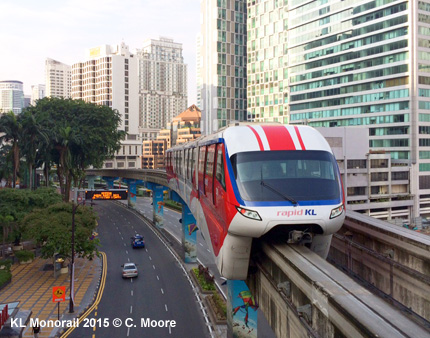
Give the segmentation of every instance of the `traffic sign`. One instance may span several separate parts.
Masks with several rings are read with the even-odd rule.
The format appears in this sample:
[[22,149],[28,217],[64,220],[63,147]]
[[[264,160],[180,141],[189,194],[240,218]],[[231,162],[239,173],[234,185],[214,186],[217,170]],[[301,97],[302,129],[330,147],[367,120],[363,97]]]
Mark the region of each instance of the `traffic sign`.
[[86,199],[99,200],[124,200],[128,199],[128,190],[126,189],[110,189],[108,190],[105,189],[101,190],[86,190],[85,193],[85,197]]
[[53,296],[52,301],[55,302],[61,302],[65,301],[66,289],[66,287],[64,286],[61,286],[57,287],[53,287]]

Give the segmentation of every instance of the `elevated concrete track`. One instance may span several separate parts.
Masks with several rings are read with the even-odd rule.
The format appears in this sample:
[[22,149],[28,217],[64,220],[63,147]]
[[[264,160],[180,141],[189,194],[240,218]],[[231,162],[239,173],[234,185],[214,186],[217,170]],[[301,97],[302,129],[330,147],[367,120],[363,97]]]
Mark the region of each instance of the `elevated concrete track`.
[[278,243],[262,243],[256,260],[257,268],[255,273],[249,275],[247,283],[256,298],[259,305],[278,337],[391,337],[430,337],[430,332],[414,321],[405,316],[403,312],[385,302],[354,281],[332,265],[303,246],[295,246]]

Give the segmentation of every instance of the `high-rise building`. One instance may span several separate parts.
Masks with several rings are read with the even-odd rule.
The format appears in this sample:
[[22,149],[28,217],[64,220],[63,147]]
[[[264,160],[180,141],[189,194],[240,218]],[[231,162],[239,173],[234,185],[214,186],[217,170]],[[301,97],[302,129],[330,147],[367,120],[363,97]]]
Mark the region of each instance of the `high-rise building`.
[[257,122],[275,122],[288,123],[288,101],[287,90],[288,86],[287,55],[288,48],[287,47],[287,13],[283,1],[261,1],[257,3],[248,2],[248,16],[247,27],[248,33],[247,52],[247,77],[248,119]]
[[177,115],[185,109],[187,105],[187,66],[184,62],[182,54],[182,44],[175,42],[171,39],[160,37],[159,40],[149,39],[144,42],[142,49],[138,50],[137,54],[139,61],[139,70],[140,126],[144,128],[154,128],[158,129],[163,128]]
[[32,85],[31,88],[32,92],[31,95],[31,99],[30,103],[31,105],[35,105],[37,100],[44,98],[46,95],[46,86],[42,84],[38,84],[40,85]]
[[104,45],[87,50],[87,60],[72,65],[72,99],[81,99],[87,102],[108,106],[118,111],[121,116],[121,124],[119,128],[127,133],[127,137],[122,143],[122,147],[111,161],[106,161],[103,167],[110,168],[140,168],[141,163],[140,158],[142,151],[142,144],[139,135],[139,129],[138,122],[139,118],[138,95],[138,65],[136,56],[131,54],[127,45],[123,43],[117,45]]
[[45,79],[46,91],[45,93],[47,97],[70,98],[71,96],[71,66],[49,58],[45,59]]
[[6,113],[11,111],[17,114],[21,113],[24,106],[24,101],[23,82],[11,80],[5,81],[0,81],[0,113]]
[[199,40],[198,64],[200,68],[198,72],[199,105],[202,112],[202,134],[209,134],[233,121],[242,121],[247,119],[246,85],[246,19],[247,13],[245,0],[201,0],[202,25]]
[[[381,1],[357,2],[352,0],[338,1],[281,1],[264,0],[256,2],[248,1],[248,98],[250,113],[255,121],[276,120],[293,124],[306,124],[316,127],[364,126],[369,132],[370,152],[387,150],[395,162],[411,165],[410,180],[410,195],[414,201],[411,218],[430,214],[430,41],[430,3],[423,1]],[[380,182],[372,181],[371,198],[384,198],[387,178],[382,174]]]

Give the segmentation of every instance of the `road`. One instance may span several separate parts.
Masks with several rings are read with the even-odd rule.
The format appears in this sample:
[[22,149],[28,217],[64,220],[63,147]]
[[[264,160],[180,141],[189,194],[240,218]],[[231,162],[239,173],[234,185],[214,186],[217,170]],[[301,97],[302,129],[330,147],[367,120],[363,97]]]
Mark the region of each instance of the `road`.
[[[196,297],[181,265],[157,236],[138,216],[113,202],[105,201],[98,201],[95,210],[99,216],[98,234],[101,242],[100,250],[105,252],[107,257],[107,274],[105,288],[100,302],[96,308],[79,327],[72,332],[68,337],[140,337],[144,336],[153,337],[209,337],[209,331],[205,324],[206,320],[200,310]],[[138,263],[139,277],[131,279],[123,279],[121,275],[121,263],[131,262]],[[142,234],[145,238],[146,249],[131,249],[130,238],[136,233]],[[165,327],[141,327],[151,323],[152,319],[158,324]],[[119,319],[122,324],[118,328],[113,327],[114,319]],[[90,327],[82,327],[87,323]]]
[[[197,238],[197,256],[198,262],[209,268],[210,272],[215,277],[215,281],[218,287],[224,295],[225,298],[227,294],[227,289],[226,285],[223,285],[224,280],[221,278],[215,263],[213,255],[210,250],[200,231],[198,231]],[[177,241],[181,243],[182,233],[182,226],[178,219],[182,218],[181,213],[164,207],[164,228],[174,236]],[[275,335],[263,313],[258,309],[258,337],[263,338],[274,338]],[[138,197],[136,200],[136,204],[135,209],[137,210],[146,217],[152,220],[153,213],[152,198],[146,197]],[[123,201],[122,202],[127,203],[127,201]]]
[[[215,276],[215,281],[225,298],[227,291],[227,287],[221,283],[225,282],[221,277],[215,264],[213,255],[209,248],[200,231],[197,231],[197,256],[198,262],[209,268],[210,272]],[[164,207],[164,228],[181,244],[182,232],[182,224],[178,221],[182,218],[181,213]],[[146,197],[138,198],[137,197],[135,209],[149,219],[152,220],[153,213],[152,198]],[[127,201],[122,201],[123,203],[127,204]]]

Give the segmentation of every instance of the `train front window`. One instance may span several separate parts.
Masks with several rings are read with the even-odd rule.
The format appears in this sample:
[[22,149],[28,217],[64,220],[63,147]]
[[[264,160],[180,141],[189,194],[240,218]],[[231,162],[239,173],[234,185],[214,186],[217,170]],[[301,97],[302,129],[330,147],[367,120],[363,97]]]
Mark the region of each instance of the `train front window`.
[[337,165],[333,155],[324,151],[257,151],[233,154],[230,158],[239,192],[243,200],[252,201],[280,201],[284,200],[301,201],[332,200],[338,200],[341,196]]

